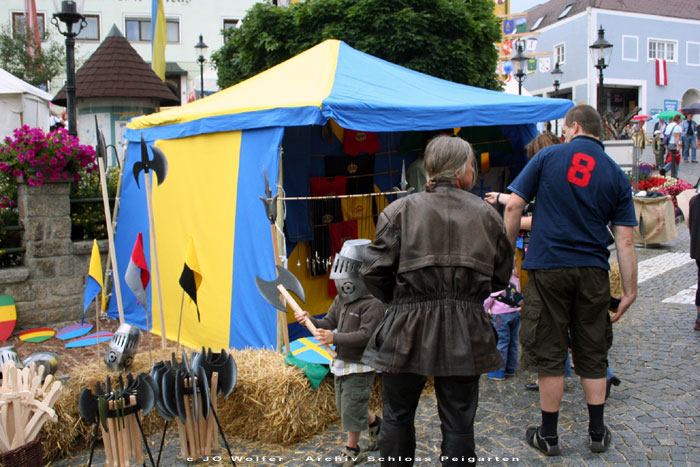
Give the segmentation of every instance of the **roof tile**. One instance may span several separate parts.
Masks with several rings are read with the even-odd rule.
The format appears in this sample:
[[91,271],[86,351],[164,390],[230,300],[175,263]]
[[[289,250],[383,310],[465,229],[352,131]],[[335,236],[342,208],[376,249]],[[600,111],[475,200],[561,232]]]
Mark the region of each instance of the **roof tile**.
[[[110,33],[85,63],[76,73],[76,98],[100,97],[139,98],[145,97],[158,99],[160,105],[179,105],[179,100],[165,83],[159,78],[125,38],[120,33],[116,34]],[[52,101],[56,105],[66,106],[66,96],[65,85],[56,95]]]

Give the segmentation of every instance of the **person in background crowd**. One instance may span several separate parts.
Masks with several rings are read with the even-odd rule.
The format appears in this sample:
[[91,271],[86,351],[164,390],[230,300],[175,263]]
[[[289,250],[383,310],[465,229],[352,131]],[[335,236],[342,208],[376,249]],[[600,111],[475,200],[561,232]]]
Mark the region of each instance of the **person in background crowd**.
[[665,146],[663,145],[663,141],[660,130],[655,130],[653,138],[652,147],[655,157],[655,162],[656,168],[660,170],[663,169],[664,162]]
[[692,120],[692,115],[688,115],[685,121],[682,122],[681,127],[682,141],[683,155],[683,159],[686,163],[689,162],[689,156],[692,163],[697,163],[696,154],[696,136],[697,124]]
[[373,295],[388,305],[388,309],[364,352],[362,362],[382,372],[384,416],[379,442],[382,465],[412,465],[416,446],[414,419],[417,405],[428,376],[433,376],[443,439],[440,447],[444,465],[462,465],[475,462],[474,420],[478,403],[478,387],[480,374],[497,370],[504,364],[496,347],[496,337],[490,321],[483,309],[483,302],[493,290],[503,290],[508,284],[512,267],[513,250],[507,239],[501,215],[469,191],[477,179],[477,169],[471,145],[459,137],[437,136],[426,146],[424,164],[428,179],[426,190],[394,201],[378,217],[374,245],[368,246],[366,259],[360,271],[366,285]]
[[513,377],[518,366],[518,344],[517,335],[520,324],[520,310],[523,302],[517,268],[514,266],[510,281],[506,289],[492,293],[484,302],[484,309],[491,319],[498,336],[497,347],[506,365],[493,372],[487,373],[487,378],[498,381],[503,381],[507,377]]
[[[529,280],[525,293],[520,339],[523,349],[522,366],[539,374],[541,425],[526,428],[526,440],[530,445],[549,456],[560,454],[557,432],[558,418],[564,387],[564,369],[570,333],[576,373],[580,376],[588,407],[589,419],[589,446],[592,452],[605,452],[611,443],[611,431],[604,423],[604,412],[607,366],[607,352],[612,343],[612,322],[619,320],[637,297],[637,264],[632,230],[637,223],[628,179],[619,167],[605,152],[601,142],[602,124],[598,111],[588,105],[577,105],[566,114],[564,125],[567,144],[550,146],[539,151],[508,188],[512,193],[505,212],[505,219],[509,240],[514,244],[518,234],[522,210],[527,202],[536,197],[530,246],[523,265],[528,270]],[[609,257],[607,242],[607,224],[612,222],[624,293],[614,316],[610,319]]]
[[663,134],[667,137],[666,150],[667,148],[666,164],[663,169],[663,171],[660,171],[661,175],[665,175],[671,169],[671,177],[678,178],[678,167],[680,163],[680,149],[682,145],[681,132],[681,121],[682,119],[680,115],[675,115],[670,123],[666,127]]

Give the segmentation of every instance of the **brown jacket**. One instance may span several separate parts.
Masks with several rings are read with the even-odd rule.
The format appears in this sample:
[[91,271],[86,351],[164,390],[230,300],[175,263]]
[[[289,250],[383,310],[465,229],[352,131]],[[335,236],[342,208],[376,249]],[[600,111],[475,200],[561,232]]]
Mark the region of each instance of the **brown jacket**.
[[389,305],[384,318],[369,342],[362,359],[364,363],[386,372],[410,372],[430,376],[473,375],[495,370],[504,365],[496,349],[495,333],[483,307],[483,301],[491,292],[505,289],[511,274],[513,254],[501,217],[493,208],[479,198],[450,184],[439,184],[434,191],[415,194],[393,202],[379,216],[374,244],[367,248],[368,258],[361,269],[361,275],[372,294]]

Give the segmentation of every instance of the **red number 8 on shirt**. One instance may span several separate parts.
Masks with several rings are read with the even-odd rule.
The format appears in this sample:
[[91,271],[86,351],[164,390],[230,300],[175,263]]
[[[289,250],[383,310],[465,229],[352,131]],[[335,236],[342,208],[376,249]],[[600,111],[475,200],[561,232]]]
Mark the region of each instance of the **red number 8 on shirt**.
[[[593,157],[583,153],[575,153],[572,159],[571,165],[567,173],[567,181],[581,187],[585,187],[589,184],[592,172],[595,166],[595,161]],[[580,164],[584,161],[585,165]]]

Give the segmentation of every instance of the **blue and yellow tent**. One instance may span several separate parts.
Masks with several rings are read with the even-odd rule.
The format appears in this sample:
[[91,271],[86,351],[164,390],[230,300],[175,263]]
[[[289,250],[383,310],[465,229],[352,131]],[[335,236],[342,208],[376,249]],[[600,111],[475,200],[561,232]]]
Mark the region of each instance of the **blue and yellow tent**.
[[[263,166],[272,182],[278,179],[281,156],[279,146],[302,127],[325,125],[332,118],[341,128],[392,134],[421,130],[502,125],[517,133],[521,146],[535,135],[534,122],[561,118],[573,104],[567,100],[517,96],[452,83],[400,67],[358,51],[337,40],[328,40],[285,62],[243,82],[188,105],[133,119],[124,135],[128,142],[116,239],[120,281],[124,276],[136,235],[143,232],[145,251],[151,251],[143,181],[137,188],[131,166],[140,159],[140,137],[161,149],[168,159],[169,171],[163,184],[152,189],[167,338],[176,338],[182,291],[177,282],[183,267],[189,236],[193,240],[203,280],[197,293],[201,319],[198,323],[195,307],[186,300],[180,341],[194,347],[270,347],[276,344],[276,315],[255,288],[255,276],[271,281],[276,276],[269,222],[258,198],[264,195]],[[127,322],[146,328],[146,320],[142,309],[124,284],[124,309]],[[160,333],[157,296],[148,285],[151,331]],[[116,304],[111,301],[108,315],[117,316]],[[307,297],[313,297],[317,290],[307,290]],[[323,289],[318,283],[310,288]],[[331,302],[327,297],[322,309]]]

